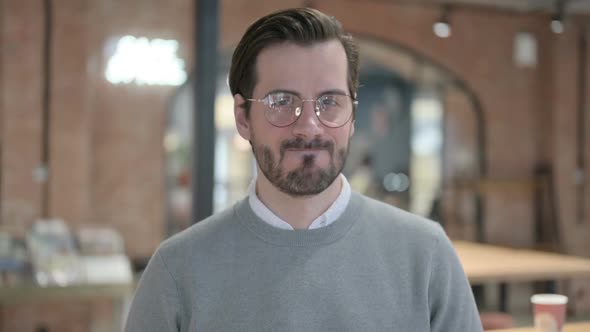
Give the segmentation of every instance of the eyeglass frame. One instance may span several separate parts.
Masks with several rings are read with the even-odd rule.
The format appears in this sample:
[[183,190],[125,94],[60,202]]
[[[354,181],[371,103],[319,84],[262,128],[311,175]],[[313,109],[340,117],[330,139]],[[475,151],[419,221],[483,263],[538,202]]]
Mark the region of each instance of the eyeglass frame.
[[[275,124],[270,121],[265,114],[265,118],[271,125],[279,128],[283,128],[288,127],[294,124],[300,118],[303,111],[303,104],[306,102],[314,102],[314,106],[315,114],[321,124],[329,128],[340,128],[347,124],[353,116],[355,112],[358,105],[358,100],[354,97],[349,94],[345,93],[341,91],[328,91],[321,94],[318,98],[314,99],[302,99],[298,93],[293,91],[285,90],[272,90],[266,94],[263,98],[259,99],[251,98],[245,98],[246,101],[263,103],[268,109],[272,109],[269,105],[268,99],[270,95],[279,93],[283,93],[292,95],[300,99],[302,104],[302,109],[300,114],[296,116],[294,121],[286,125],[280,126]],[[328,95],[332,95],[345,96],[350,98],[352,102],[352,110],[351,114],[345,122],[341,125],[333,127],[325,124],[319,116],[318,111],[318,103],[320,99]]]

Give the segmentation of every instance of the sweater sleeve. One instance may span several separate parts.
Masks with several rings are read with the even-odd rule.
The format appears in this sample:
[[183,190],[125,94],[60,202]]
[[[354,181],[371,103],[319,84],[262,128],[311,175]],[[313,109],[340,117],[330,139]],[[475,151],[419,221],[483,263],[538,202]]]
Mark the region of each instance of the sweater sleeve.
[[179,295],[176,284],[172,276],[168,270],[162,257],[157,250],[151,259],[141,277],[134,295],[126,322],[125,332],[147,332],[154,331],[163,332],[180,331],[180,312]]
[[429,281],[429,288],[428,292],[429,300],[431,332],[446,332],[450,331],[463,332],[479,332],[483,331],[477,307],[475,303],[472,291],[459,259],[451,242],[440,227],[440,235],[432,253],[431,260],[431,273]]

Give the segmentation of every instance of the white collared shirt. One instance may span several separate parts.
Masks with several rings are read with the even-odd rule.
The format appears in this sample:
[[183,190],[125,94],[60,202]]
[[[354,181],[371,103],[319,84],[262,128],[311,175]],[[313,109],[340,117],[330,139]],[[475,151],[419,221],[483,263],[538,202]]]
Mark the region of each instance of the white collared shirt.
[[[340,193],[336,199],[328,209],[311,223],[308,229],[315,229],[327,226],[340,217],[346,208],[349,202],[351,194],[351,189],[346,177],[340,173],[340,177],[342,184]],[[292,226],[272,212],[258,197],[256,193],[256,175],[251,182],[248,189],[249,201],[250,206],[256,215],[271,226],[287,230],[295,230]]]

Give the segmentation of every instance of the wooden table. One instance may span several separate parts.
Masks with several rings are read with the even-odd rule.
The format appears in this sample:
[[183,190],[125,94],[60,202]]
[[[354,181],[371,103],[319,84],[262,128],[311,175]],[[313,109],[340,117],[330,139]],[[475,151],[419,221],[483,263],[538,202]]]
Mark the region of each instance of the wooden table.
[[35,284],[27,283],[15,286],[0,286],[0,305],[9,305],[23,303],[33,303],[41,301],[54,300],[77,299],[82,299],[111,298],[115,300],[113,311],[114,318],[111,330],[118,331],[122,330],[126,315],[134,289],[134,283],[129,283],[107,284],[84,284],[70,285],[62,287],[58,286],[52,286],[42,287]]
[[473,284],[480,284],[486,282],[522,282],[566,279],[580,277],[590,277],[590,259],[531,250],[509,248],[463,241],[452,241],[469,280]]
[[[590,331],[590,322],[580,322],[578,323],[567,323],[564,327],[563,332],[586,332]],[[496,330],[488,330],[485,332],[536,332],[535,327],[528,327],[526,328],[515,328]]]
[[48,300],[75,299],[82,299],[111,298],[118,299],[132,296],[134,290],[132,282],[128,284],[107,284],[69,285],[64,287],[56,286],[50,286],[44,287],[33,284],[24,284],[15,286],[3,287],[0,286],[0,305],[7,305],[21,303],[27,303]]
[[[470,283],[474,285],[496,282],[500,283],[500,307],[500,311],[507,312],[507,282],[522,282],[547,281],[547,293],[555,293],[555,280],[568,279],[580,277],[590,277],[590,259],[551,253],[532,250],[518,249],[461,241],[453,241],[456,250]],[[477,298],[480,303],[483,297],[481,290],[474,289]]]

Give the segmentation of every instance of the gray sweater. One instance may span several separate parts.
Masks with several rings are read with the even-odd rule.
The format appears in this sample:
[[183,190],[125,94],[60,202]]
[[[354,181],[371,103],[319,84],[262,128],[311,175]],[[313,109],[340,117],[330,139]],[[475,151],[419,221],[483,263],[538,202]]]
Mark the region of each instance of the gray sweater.
[[284,230],[272,227],[256,216],[245,198],[232,208],[208,218],[165,241],[154,254],[141,278],[130,309],[125,332],[166,331],[390,331],[411,332],[430,331],[445,332],[482,331],[479,315],[467,280],[449,239],[437,224],[353,192],[349,205],[342,217],[326,227],[313,230]]

